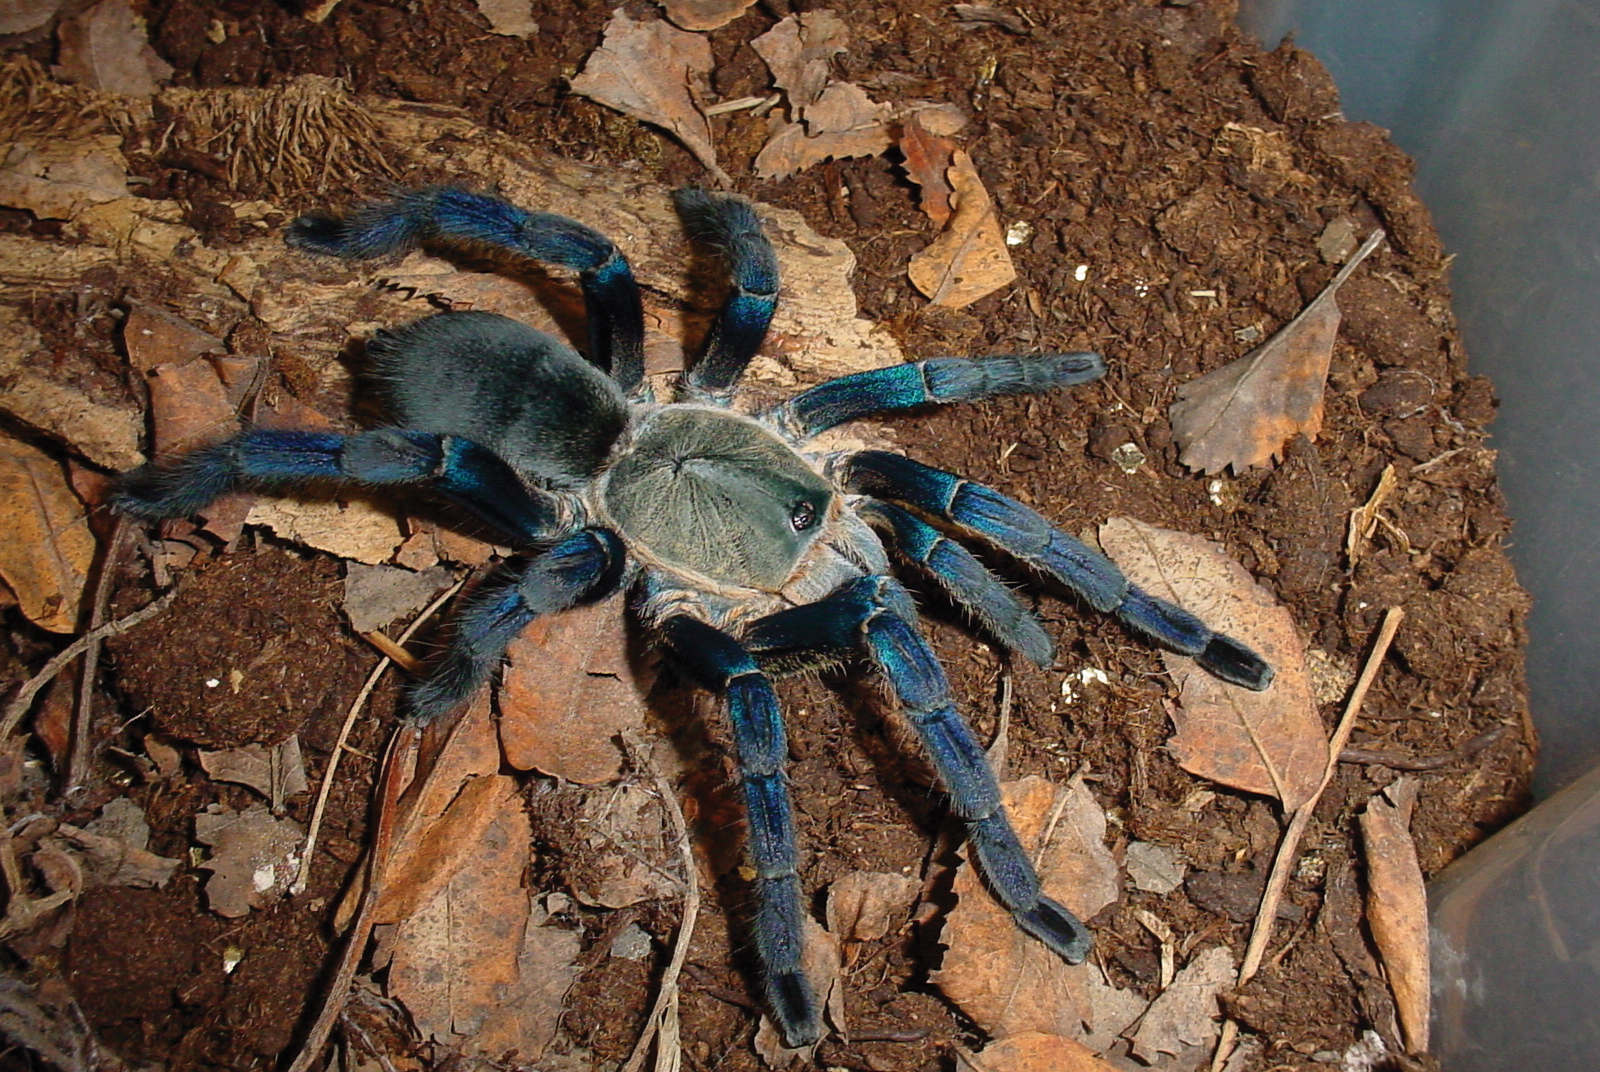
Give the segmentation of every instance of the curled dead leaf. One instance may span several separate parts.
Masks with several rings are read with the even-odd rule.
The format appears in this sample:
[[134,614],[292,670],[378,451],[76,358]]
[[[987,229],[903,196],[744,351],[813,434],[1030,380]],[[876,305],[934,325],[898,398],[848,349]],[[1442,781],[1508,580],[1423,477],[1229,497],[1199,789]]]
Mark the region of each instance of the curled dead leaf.
[[907,269],[912,283],[935,305],[960,309],[1015,281],[1016,275],[993,204],[968,154],[956,149],[948,173],[952,194],[953,212],[943,232],[933,243],[913,256]]
[[1186,467],[1210,474],[1231,466],[1235,474],[1280,457],[1285,444],[1298,433],[1314,439],[1322,425],[1325,384],[1341,316],[1336,299],[1338,289],[1385,235],[1377,230],[1305,309],[1261,346],[1233,362],[1180,386],[1169,412],[1174,438],[1182,450],[1180,460]]
[[731,180],[718,164],[707,119],[696,104],[691,89],[693,82],[704,78],[712,68],[711,46],[705,37],[680,30],[662,20],[633,21],[619,8],[606,28],[602,43],[588,58],[582,72],[571,81],[571,91],[646,122],[662,127],[683,143],[721,183],[731,184]]
[[83,504],[74,493],[61,463],[31,446],[8,438],[0,440],[0,515],[11,520],[6,538],[0,541],[0,576],[15,594],[23,614],[36,625],[51,632],[68,633],[77,627],[84,586],[97,549]]
[[918,114],[913,114],[902,124],[898,144],[903,157],[903,166],[909,178],[918,185],[920,192],[920,206],[936,226],[943,228],[950,218],[952,188],[946,176],[957,145],[950,138],[938,136],[929,131]]
[[1180,688],[1180,703],[1172,715],[1177,731],[1168,744],[1179,764],[1192,773],[1238,788],[1278,798],[1286,814],[1296,809],[1318,788],[1327,759],[1327,736],[1312,698],[1304,645],[1287,610],[1216,544],[1197,536],[1159,528],[1128,518],[1111,518],[1100,529],[1101,544],[1137,587],[1200,615],[1212,628],[1246,642],[1272,664],[1277,674],[1269,691],[1254,692],[1217,681],[1186,657],[1163,652],[1163,659]]
[[1423,877],[1409,825],[1418,790],[1415,779],[1403,777],[1372,798],[1359,818],[1367,867],[1367,920],[1395,998],[1397,1012],[1408,1051],[1415,1053],[1425,1052],[1429,1041],[1431,976],[1428,905]]

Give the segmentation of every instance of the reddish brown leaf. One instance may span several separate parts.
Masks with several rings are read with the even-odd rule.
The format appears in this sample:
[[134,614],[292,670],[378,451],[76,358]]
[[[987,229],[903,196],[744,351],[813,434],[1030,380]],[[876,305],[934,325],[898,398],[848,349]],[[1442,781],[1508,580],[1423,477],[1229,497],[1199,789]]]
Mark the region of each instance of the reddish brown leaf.
[[883,937],[899,922],[905,921],[921,884],[912,876],[888,873],[853,871],[836,880],[829,886],[826,910],[828,930],[842,941],[871,941]]
[[754,4],[756,0],[659,0],[667,16],[674,24],[688,31],[708,31],[727,24],[740,16]]
[[920,206],[937,227],[944,227],[952,213],[950,200],[953,191],[946,177],[957,145],[952,139],[936,136],[929,132],[917,114],[913,114],[902,124],[898,145],[904,158],[904,168],[908,176],[920,189]]
[[84,506],[71,489],[66,472],[59,462],[33,447],[11,439],[0,439],[0,515],[9,520],[6,538],[0,541],[0,575],[16,596],[24,615],[40,628],[64,634],[76,629],[84,585],[96,552]]
[[1133,582],[1151,594],[1175,603],[1201,616],[1210,626],[1251,646],[1273,665],[1277,674],[1269,690],[1258,693],[1220,682],[1185,657],[1164,653],[1163,658],[1181,690],[1180,706],[1172,713],[1177,731],[1168,744],[1179,763],[1190,772],[1238,788],[1279,798],[1286,813],[1293,811],[1317,789],[1327,760],[1327,737],[1311,695],[1303,643],[1287,610],[1211,541],[1124,518],[1112,518],[1100,528],[1100,543]]
[[1415,845],[1408,828],[1418,789],[1415,779],[1403,777],[1372,798],[1360,818],[1367,868],[1367,920],[1395,998],[1396,1008],[1407,1047],[1413,1054],[1426,1051],[1429,1035],[1431,974],[1427,896]]
[[1296,318],[1250,354],[1178,387],[1178,399],[1169,410],[1174,438],[1182,450],[1182,464],[1209,474],[1230,466],[1236,474],[1279,457],[1287,441],[1298,433],[1314,438],[1322,426],[1324,389],[1341,315],[1336,300],[1337,290],[1384,236],[1376,231],[1327,286]]
[[959,309],[1013,282],[1016,275],[993,204],[968,154],[956,149],[947,173],[954,192],[954,211],[943,233],[930,245],[913,256],[907,269],[912,282],[933,304]]
[[705,77],[713,67],[709,40],[701,35],[684,32],[661,20],[634,22],[620,8],[607,26],[602,43],[587,59],[584,70],[570,82],[572,91],[641,120],[661,127],[680,140],[723,184],[732,181],[718,165],[708,122],[693,100],[690,84]]
[[615,779],[622,771],[625,755],[618,741],[619,735],[642,730],[647,709],[644,698],[650,682],[634,658],[621,596],[536,620],[508,649],[508,661],[500,683],[500,735],[507,762],[517,770],[535,770],[581,784],[601,784]]
[[1117,1072],[1117,1068],[1074,1039],[1041,1032],[1025,1032],[995,1041],[976,1054],[962,1048],[956,1049],[957,1068],[963,1072]]

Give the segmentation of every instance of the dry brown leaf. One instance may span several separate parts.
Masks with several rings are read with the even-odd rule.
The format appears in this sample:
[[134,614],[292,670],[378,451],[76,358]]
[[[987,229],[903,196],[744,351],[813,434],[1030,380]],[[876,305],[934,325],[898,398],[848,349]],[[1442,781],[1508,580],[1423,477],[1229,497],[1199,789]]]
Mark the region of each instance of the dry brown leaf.
[[766,33],[754,39],[750,44],[772,72],[774,84],[785,93],[797,119],[805,119],[810,105],[820,97],[831,80],[831,57],[846,50],[849,37],[847,25],[831,11],[819,10],[787,16]]
[[142,373],[148,374],[165,365],[177,366],[186,365],[205,354],[226,352],[226,346],[222,340],[163,309],[141,302],[132,302],[123,329],[123,339],[130,365]]
[[[140,844],[89,829],[81,829],[61,823],[47,846],[54,844],[72,859],[77,876],[74,888],[81,889],[104,885],[118,885],[150,888],[163,887],[181,866],[181,861],[156,855]],[[61,888],[52,880],[52,888]]]
[[395,517],[363,500],[340,501],[332,500],[321,501],[261,496],[250,507],[244,523],[263,525],[273,530],[280,538],[331,553],[336,556],[370,564],[387,561],[405,538]]
[[709,39],[676,28],[661,20],[634,22],[619,8],[606,28],[602,43],[588,58],[583,71],[570,82],[572,91],[646,122],[662,127],[682,142],[720,182],[731,184],[731,180],[718,164],[707,119],[695,103],[691,85],[696,80],[703,79],[713,67]]
[[531,0],[475,0],[479,11],[489,22],[492,32],[503,36],[530,37],[540,32],[540,25],[533,19]]
[[70,220],[85,206],[127,197],[127,163],[120,150],[122,139],[119,135],[102,135],[39,145],[11,143],[0,163],[0,204],[28,211],[44,219]]
[[1325,384],[1341,316],[1335,297],[1340,286],[1383,238],[1383,231],[1376,231],[1305,310],[1258,348],[1225,366],[1180,386],[1169,412],[1174,438],[1182,450],[1180,459],[1184,466],[1210,474],[1231,466],[1235,475],[1279,457],[1287,441],[1299,433],[1314,439],[1322,425]]
[[1218,681],[1186,657],[1163,652],[1164,663],[1180,687],[1180,703],[1173,716],[1177,731],[1168,744],[1179,764],[1192,773],[1238,788],[1278,798],[1286,814],[1294,811],[1317,788],[1327,760],[1327,736],[1312,697],[1304,645],[1288,611],[1215,544],[1205,538],[1158,528],[1130,518],[1111,518],[1100,529],[1100,543],[1136,586],[1198,614],[1212,627],[1256,649],[1277,671],[1272,685],[1266,692],[1254,692]]
[[650,685],[649,674],[631,655],[635,647],[629,634],[621,595],[604,601],[535,620],[509,647],[499,689],[501,712],[500,735],[507,762],[517,770],[535,769],[576,783],[594,785],[614,780],[623,770],[625,754],[618,742],[620,734],[641,732],[647,711],[645,696]]
[[204,886],[208,907],[221,916],[234,919],[245,915],[253,908],[262,908],[285,894],[298,871],[300,850],[306,836],[303,826],[288,817],[274,817],[266,805],[257,803],[240,812],[215,803],[195,816],[195,840],[212,849],[201,868],[213,872]]
[[959,1046],[956,1051],[957,1068],[969,1072],[1117,1072],[1118,1068],[1076,1040],[1058,1035],[1031,1031],[1009,1036],[991,1043],[980,1053],[975,1054]]
[[1205,1045],[1217,1036],[1220,1013],[1218,993],[1235,981],[1234,957],[1227,947],[1212,947],[1194,956],[1186,967],[1179,972],[1171,985],[1156,998],[1131,1037],[1132,1053],[1145,1063],[1155,1063],[1161,1053],[1179,1054],[1188,1046]]
[[8,519],[8,532],[0,544],[0,575],[16,596],[24,616],[41,628],[55,633],[71,633],[77,626],[84,585],[95,554],[95,541],[89,527],[85,508],[70,486],[65,469],[59,462],[33,447],[11,439],[0,439],[0,515]]
[[239,430],[239,422],[234,407],[215,367],[203,360],[189,360],[184,362],[156,365],[147,374],[149,390],[152,433],[155,452],[160,455],[183,453],[224,440]]
[[[867,118],[864,113],[860,125],[850,128],[823,131],[816,134],[808,134],[804,125],[778,120],[772,134],[758,155],[753,165],[759,177],[766,179],[783,179],[811,166],[828,160],[882,154],[891,144],[890,127],[885,118]],[[882,107],[866,101],[872,110]]]
[[883,937],[898,922],[905,921],[921,884],[913,876],[889,873],[853,871],[834,881],[828,888],[826,909],[827,929],[841,941],[871,941]]
[[199,763],[213,781],[243,785],[254,790],[267,799],[275,812],[280,812],[287,798],[310,790],[297,732],[278,744],[269,746],[258,742],[220,751],[199,750]]
[[423,1036],[467,1055],[497,1058],[514,1049],[522,1062],[535,1062],[553,1037],[566,991],[575,977],[581,935],[552,927],[529,927],[531,900],[523,879],[529,863],[531,828],[520,800],[514,791],[499,798],[490,820],[473,843],[472,866],[458,868],[384,943],[390,955],[389,994],[403,1003]]
[[659,0],[669,20],[682,29],[692,31],[705,31],[716,29],[733,21],[754,4],[756,0]]
[[421,609],[441,590],[453,583],[454,577],[448,569],[438,567],[417,571],[382,565],[373,566],[351,561],[346,567],[342,608],[355,633],[366,633],[381,629],[397,619]]
[[953,191],[946,176],[956,147],[952,139],[931,134],[918,114],[914,114],[902,124],[898,144],[904,159],[903,166],[909,178],[918,185],[920,192],[920,207],[937,227],[943,228],[952,214],[950,199]]
[[591,907],[622,908],[644,901],[668,897],[677,891],[677,884],[664,865],[664,817],[660,802],[652,790],[637,784],[584,790],[576,819],[576,829],[589,831],[585,844],[586,863],[581,876],[573,880],[571,891],[576,900]]
[[12,0],[0,10],[0,36],[24,33],[46,25],[65,4],[65,0]]
[[956,149],[948,175],[953,192],[953,213],[940,237],[912,257],[907,270],[912,282],[934,305],[960,309],[1012,282],[1016,275],[993,204],[968,154]]
[[159,82],[171,76],[174,69],[157,55],[149,42],[144,20],[136,16],[129,0],[103,0],[99,4],[59,24],[59,66],[53,71],[60,78],[111,94],[148,97],[155,93]]
[[1427,900],[1423,877],[1409,826],[1418,790],[1417,780],[1403,777],[1372,798],[1360,818],[1367,868],[1367,919],[1395,999],[1397,1011],[1408,1051],[1416,1053],[1426,1052],[1429,1036],[1431,975]]
[[[996,1038],[1032,1031],[1068,1037],[1083,1037],[1090,1012],[1085,993],[1086,965],[1070,965],[1016,927],[1011,915],[993,899],[968,859],[959,870],[953,888],[958,902],[947,918],[942,938],[948,948],[941,968],[931,979],[985,1031]],[[1063,788],[1036,776],[1002,784],[1006,809],[1022,843],[1038,868],[1044,890],[1084,920],[1120,896],[1120,881],[1114,859],[1104,842],[1105,815],[1079,777]]]

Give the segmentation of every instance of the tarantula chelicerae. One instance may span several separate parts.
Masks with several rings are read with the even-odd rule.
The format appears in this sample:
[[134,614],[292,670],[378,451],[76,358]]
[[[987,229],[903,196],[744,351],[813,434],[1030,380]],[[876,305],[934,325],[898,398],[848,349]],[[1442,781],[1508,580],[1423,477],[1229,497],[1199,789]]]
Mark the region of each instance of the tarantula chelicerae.
[[494,672],[508,644],[530,620],[631,587],[634,610],[681,668],[725,700],[743,783],[756,909],[751,928],[769,1005],[791,1046],[819,1038],[819,1008],[800,966],[804,907],[785,769],[785,728],[769,676],[862,653],[880,670],[943,780],[990,887],[1021,927],[1071,963],[1086,957],[1092,937],[1071,913],[1046,895],[1006,816],[983,749],[956,709],[909,594],[890,574],[888,549],[922,569],[999,641],[1042,666],[1052,663],[1052,645],[1038,621],[953,535],[995,547],[1225,681],[1260,690],[1274,672],[1257,654],[1181,609],[1133,587],[1110,560],[999,492],[890,452],[807,453],[808,439],[863,415],[1068,386],[1102,376],[1103,361],[1090,353],[933,359],[843,376],[751,416],[728,407],[733,388],[766,334],[778,296],[777,258],[748,202],[696,190],[678,193],[679,212],[692,238],[721,249],[734,283],[698,358],[671,401],[656,401],[644,376],[642,306],[630,265],[606,237],[579,223],[455,188],[428,188],[339,217],[311,215],[293,221],[287,241],[300,249],[352,259],[426,244],[463,245],[576,269],[590,317],[588,357],[514,320],[482,312],[445,312],[375,336],[368,348],[393,425],[355,434],[253,430],[168,464],[145,466],[126,475],[115,500],[122,511],[151,520],[189,515],[238,484],[276,488],[311,481],[419,488],[455,501],[530,553],[483,584],[460,612],[452,642],[406,697],[411,719],[430,720],[470,698]]

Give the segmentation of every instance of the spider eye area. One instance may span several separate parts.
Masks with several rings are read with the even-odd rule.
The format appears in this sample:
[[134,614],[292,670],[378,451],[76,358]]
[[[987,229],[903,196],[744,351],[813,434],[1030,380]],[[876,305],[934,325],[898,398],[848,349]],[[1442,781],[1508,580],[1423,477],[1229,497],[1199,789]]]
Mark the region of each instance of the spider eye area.
[[791,509],[790,518],[790,523],[795,532],[804,532],[815,526],[818,521],[818,513],[815,507],[810,501],[800,500],[795,503]]

